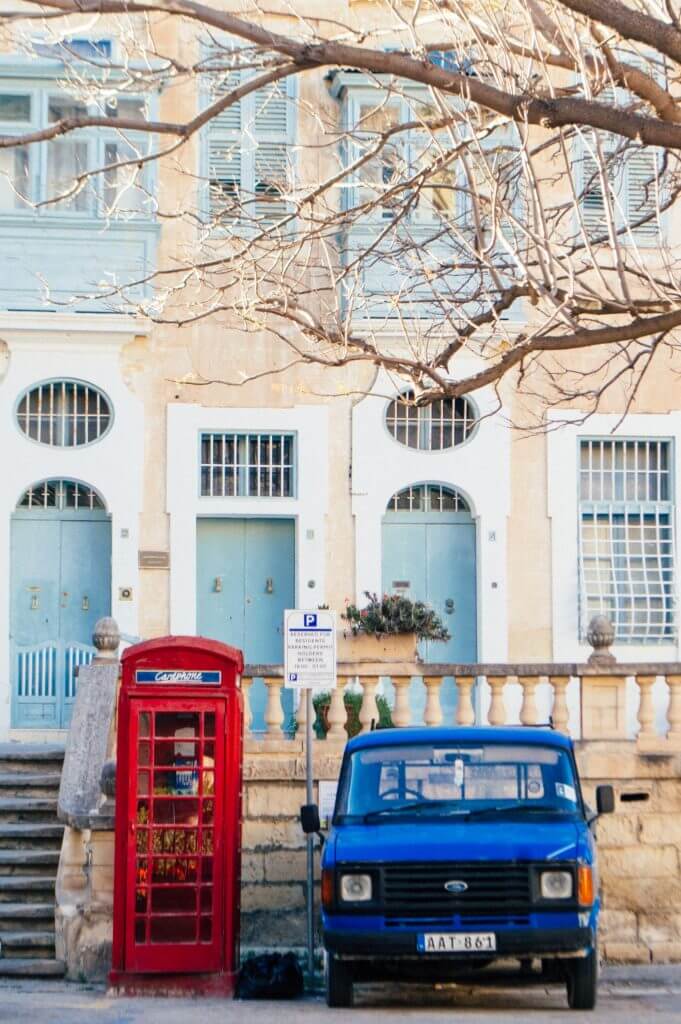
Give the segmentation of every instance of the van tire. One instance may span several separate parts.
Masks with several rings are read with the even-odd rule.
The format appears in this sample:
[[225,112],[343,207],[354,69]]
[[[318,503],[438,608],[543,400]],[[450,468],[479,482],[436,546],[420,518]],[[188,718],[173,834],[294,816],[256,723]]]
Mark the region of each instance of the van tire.
[[567,992],[568,1004],[571,1009],[582,1010],[593,1010],[597,1000],[598,974],[598,956],[597,949],[593,948],[586,957],[573,960],[567,964],[568,969],[567,982]]
[[342,1008],[350,1008],[353,1003],[353,984],[351,972],[347,964],[329,955],[327,959],[326,980],[326,1002],[329,1007]]

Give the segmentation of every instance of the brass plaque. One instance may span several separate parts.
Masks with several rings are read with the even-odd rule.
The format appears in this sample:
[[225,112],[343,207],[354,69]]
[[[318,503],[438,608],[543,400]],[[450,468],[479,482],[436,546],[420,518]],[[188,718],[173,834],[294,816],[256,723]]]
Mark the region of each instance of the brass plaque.
[[138,553],[138,564],[139,568],[156,569],[169,569],[169,551],[140,550]]

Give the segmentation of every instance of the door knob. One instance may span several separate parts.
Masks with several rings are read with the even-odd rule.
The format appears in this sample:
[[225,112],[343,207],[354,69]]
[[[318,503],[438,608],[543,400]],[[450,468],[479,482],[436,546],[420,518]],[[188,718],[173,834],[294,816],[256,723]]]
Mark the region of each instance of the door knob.
[[67,607],[69,594],[68,592],[62,592],[62,596],[61,607]]
[[447,614],[452,614],[454,611],[454,603],[453,599],[449,598],[445,602],[445,610]]
[[221,593],[223,588],[222,589],[222,584],[223,576],[216,576],[214,580],[213,591],[216,593]]
[[265,593],[270,594],[274,594],[274,582],[272,577],[267,577],[265,583]]
[[89,597],[86,595],[84,595],[82,601],[82,606],[81,606],[83,611],[88,611],[89,609]]
[[39,600],[38,595],[34,593],[31,596],[31,601],[30,606],[31,610],[39,610]]

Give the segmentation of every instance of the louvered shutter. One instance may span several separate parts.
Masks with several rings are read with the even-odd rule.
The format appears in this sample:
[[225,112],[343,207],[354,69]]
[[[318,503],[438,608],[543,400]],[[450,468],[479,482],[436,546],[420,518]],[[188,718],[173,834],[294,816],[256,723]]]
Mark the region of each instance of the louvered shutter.
[[[648,242],[657,240],[659,236],[659,227],[656,215],[658,204],[659,174],[657,151],[650,148],[638,147],[628,155],[626,170],[626,209],[628,222],[632,227],[632,234],[637,241]],[[652,218],[637,227],[633,227],[643,216]]]
[[280,219],[286,215],[288,207],[285,197],[289,191],[289,170],[288,153],[289,131],[289,104],[285,84],[274,83],[270,86],[256,91],[254,97],[253,137],[255,146],[253,165],[254,214],[257,220],[269,222]]
[[[230,211],[237,215],[236,204],[240,197],[242,181],[242,103],[241,100],[226,109],[210,122],[208,139],[209,187],[209,208],[212,219],[230,215]],[[215,89],[216,96],[223,95],[234,89],[239,83],[238,73],[233,73]]]

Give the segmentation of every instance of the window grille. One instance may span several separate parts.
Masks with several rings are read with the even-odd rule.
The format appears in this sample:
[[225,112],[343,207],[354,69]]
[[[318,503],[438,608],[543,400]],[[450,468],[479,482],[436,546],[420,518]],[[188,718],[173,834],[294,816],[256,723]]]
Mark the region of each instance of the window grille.
[[441,485],[431,484],[420,484],[411,486],[397,492],[392,496],[387,506],[387,511],[412,512],[441,512],[462,511],[469,512],[468,506],[464,498],[455,490]]
[[477,422],[474,408],[468,398],[443,399],[426,406],[418,407],[412,404],[414,394],[410,391],[389,403],[386,412],[386,424],[390,433],[399,443],[412,448],[423,450],[443,450],[460,445],[470,436]]
[[579,530],[580,618],[581,634],[584,638],[591,616],[603,613],[613,622],[617,641],[642,643],[671,642],[676,636],[676,622],[674,588],[675,554],[670,442],[664,441],[613,441],[587,440],[580,443],[580,507]]
[[104,502],[97,492],[92,488],[72,480],[54,479],[48,479],[35,484],[27,489],[18,503],[17,508],[91,511],[96,510],[105,510]]
[[295,451],[294,434],[248,433],[202,433],[201,438],[201,495],[225,497],[293,497],[295,488]]
[[74,380],[49,380],[30,389],[21,397],[17,406],[17,423],[26,436],[42,444],[55,447],[78,447],[87,445],[99,439],[107,432],[112,420],[111,404],[101,391],[91,386]]

